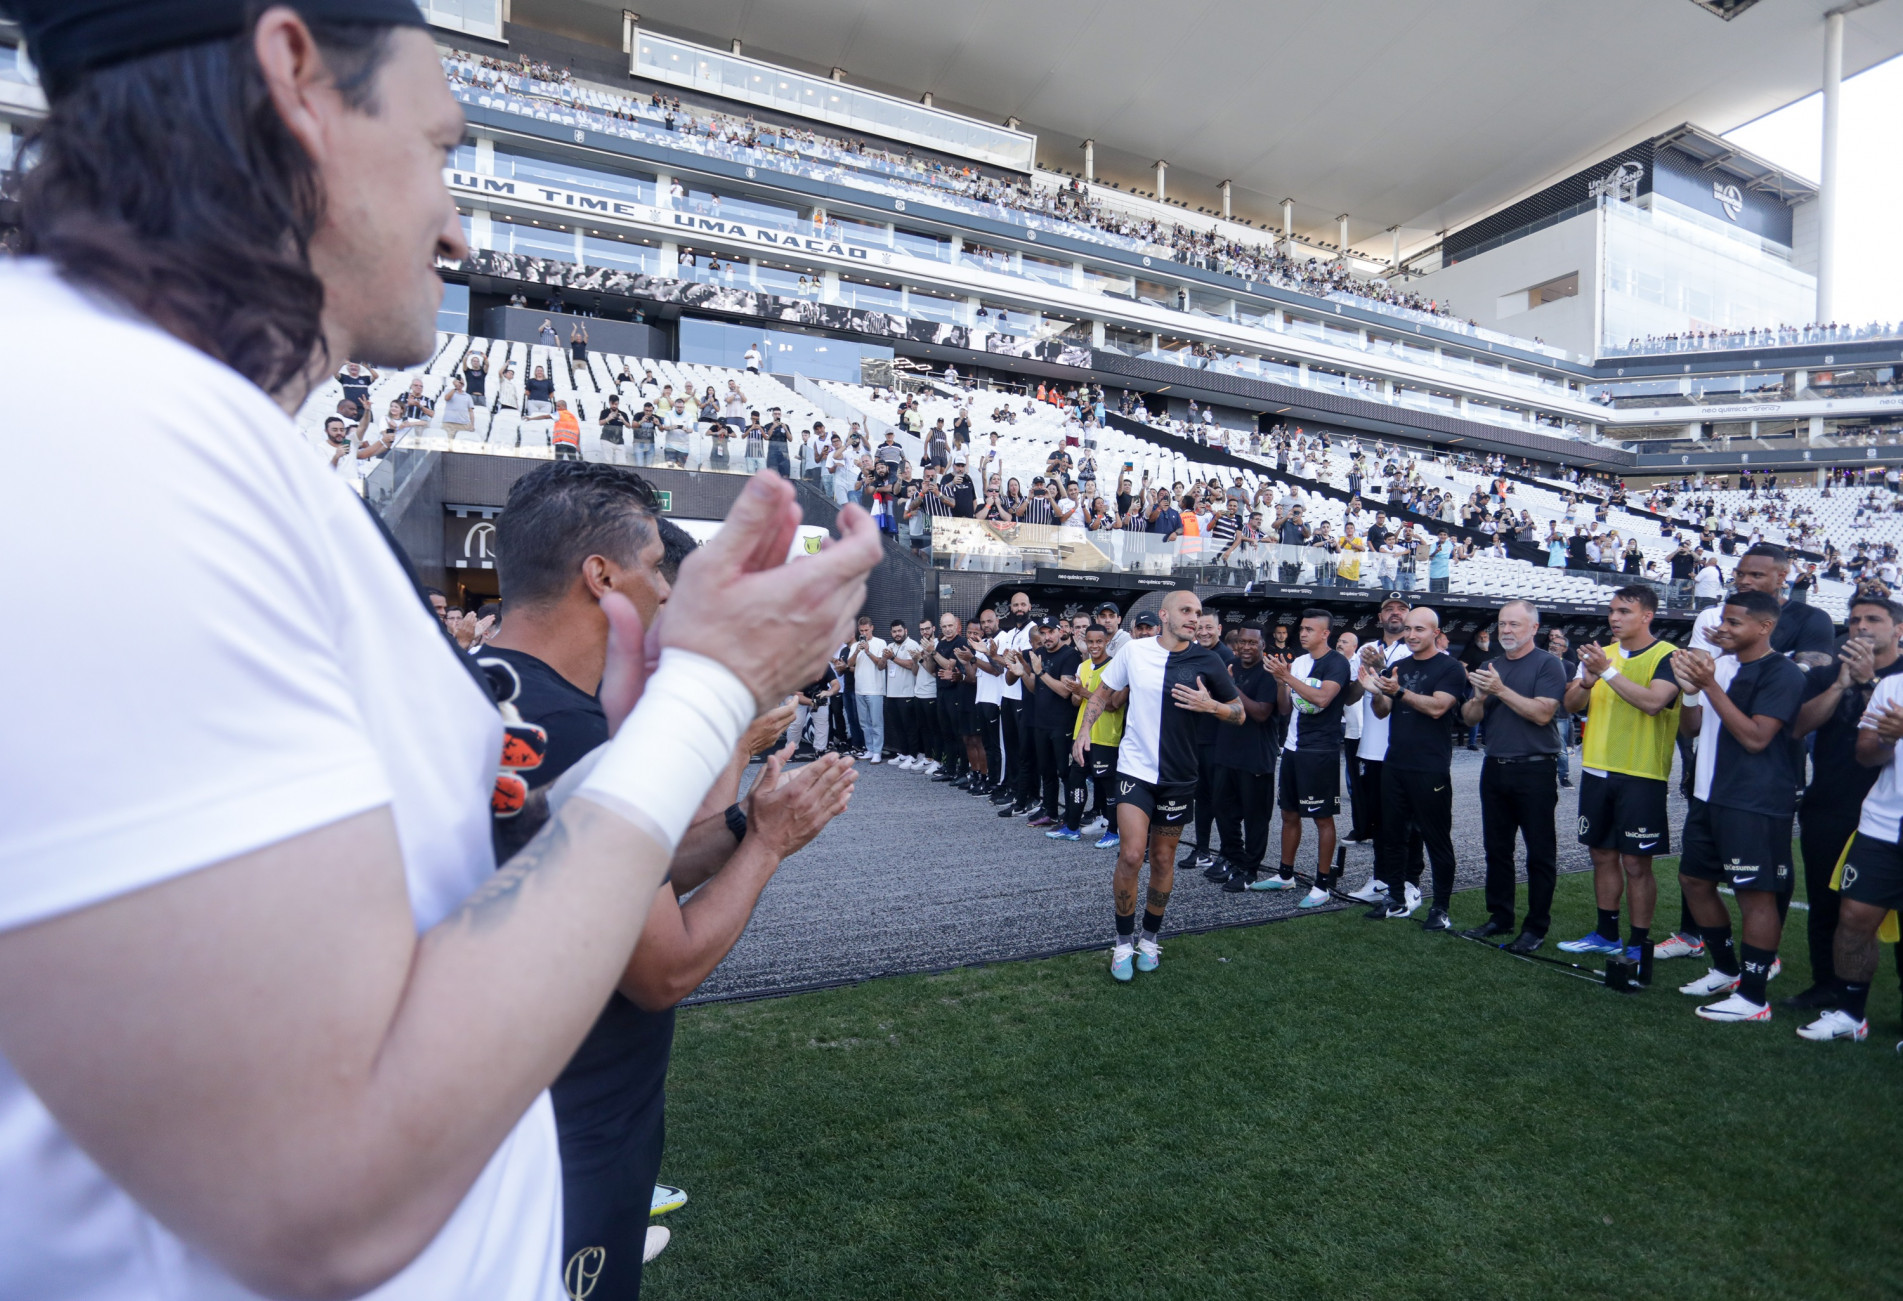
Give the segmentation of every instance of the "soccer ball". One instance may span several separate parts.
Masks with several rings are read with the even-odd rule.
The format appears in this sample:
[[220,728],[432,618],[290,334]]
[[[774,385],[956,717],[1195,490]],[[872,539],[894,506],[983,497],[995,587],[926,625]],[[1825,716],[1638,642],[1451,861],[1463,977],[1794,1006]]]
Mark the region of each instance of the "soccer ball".
[[[1290,695],[1294,708],[1301,713],[1312,714],[1317,713],[1320,707],[1297,693],[1291,691]],[[1299,680],[1304,684],[1312,688],[1318,688],[1322,684],[1320,679],[1313,677],[1308,677]]]

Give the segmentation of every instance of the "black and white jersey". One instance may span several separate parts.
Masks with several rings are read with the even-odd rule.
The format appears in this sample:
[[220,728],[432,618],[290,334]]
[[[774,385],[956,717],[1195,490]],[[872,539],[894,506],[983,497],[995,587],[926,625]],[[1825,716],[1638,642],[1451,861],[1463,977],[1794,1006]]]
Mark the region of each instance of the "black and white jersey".
[[1104,670],[1100,684],[1113,689],[1129,688],[1123,735],[1119,749],[1118,770],[1121,775],[1160,785],[1196,782],[1199,772],[1195,725],[1200,715],[1174,704],[1172,688],[1177,685],[1194,686],[1198,679],[1215,699],[1227,702],[1237,698],[1238,693],[1224,662],[1213,651],[1193,643],[1173,653],[1165,649],[1160,638],[1133,639]]

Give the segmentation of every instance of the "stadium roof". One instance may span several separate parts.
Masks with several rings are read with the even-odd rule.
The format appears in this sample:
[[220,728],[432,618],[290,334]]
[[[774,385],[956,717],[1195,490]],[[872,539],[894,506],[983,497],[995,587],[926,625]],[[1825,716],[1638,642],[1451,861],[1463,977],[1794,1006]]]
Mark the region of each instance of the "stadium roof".
[[[1083,139],[1095,139],[1097,175],[1150,190],[1154,160],[1168,160],[1168,196],[1215,210],[1219,180],[1233,179],[1236,214],[1279,227],[1279,201],[1294,198],[1298,230],[1334,235],[1336,214],[1349,213],[1352,243],[1385,257],[1390,226],[1401,225],[1406,251],[1636,142],[1689,122],[1723,133],[1821,87],[1824,13],[1842,0],[1761,0],[1725,19],[1695,0],[1443,0],[1210,0],[1184,5],[1125,0],[941,0],[929,5],[884,6],[853,0],[640,0],[641,26],[724,48],[737,37],[748,55],[822,73],[842,67],[849,82],[914,98],[931,91],[937,104],[995,122],[1014,116],[1040,137],[1040,163],[1081,172]],[[619,45],[622,0],[513,0],[512,20]],[[1845,76],[1903,52],[1903,0],[1890,0],[1851,11],[1846,18]]]

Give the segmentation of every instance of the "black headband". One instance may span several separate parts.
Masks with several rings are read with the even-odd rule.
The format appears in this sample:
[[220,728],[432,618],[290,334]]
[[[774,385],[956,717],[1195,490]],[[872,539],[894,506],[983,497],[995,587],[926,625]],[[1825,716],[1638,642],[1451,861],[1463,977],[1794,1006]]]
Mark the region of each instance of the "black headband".
[[[50,99],[66,92],[85,72],[183,46],[231,38],[244,32],[251,17],[263,7],[254,0],[0,0],[0,5],[20,22],[27,47]],[[423,27],[426,21],[414,0],[284,0],[308,21],[316,22]]]

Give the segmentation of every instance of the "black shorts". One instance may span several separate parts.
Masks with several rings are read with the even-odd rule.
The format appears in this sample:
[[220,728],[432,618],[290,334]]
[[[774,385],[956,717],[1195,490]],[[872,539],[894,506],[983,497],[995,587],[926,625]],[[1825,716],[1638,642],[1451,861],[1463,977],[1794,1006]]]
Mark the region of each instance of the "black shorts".
[[1115,788],[1119,807],[1128,806],[1141,810],[1148,817],[1152,831],[1163,829],[1180,829],[1188,819],[1196,788],[1194,783],[1155,784],[1130,777],[1119,777]]
[[1845,860],[1839,893],[1843,898],[1888,909],[1903,909],[1903,846],[1858,832],[1852,840]]
[[1119,747],[1115,745],[1105,745],[1092,742],[1087,749],[1087,759],[1092,777],[1100,779],[1109,776],[1114,776],[1117,770]]
[[1602,777],[1587,773],[1581,776],[1578,801],[1579,843],[1590,848],[1615,849],[1624,854],[1647,857],[1670,854],[1670,843],[1666,782],[1615,772]]
[[962,739],[976,735],[975,709],[971,704],[954,699],[945,702],[944,708],[947,725],[953,735]]
[[1792,817],[1769,815],[1726,807],[1716,807],[1696,798],[1689,800],[1679,867],[1681,875],[1704,880],[1727,882],[1735,891],[1789,892],[1793,887]]
[[1284,751],[1279,756],[1281,760],[1278,782],[1278,807],[1306,818],[1333,818],[1339,810],[1341,759],[1338,751]]

